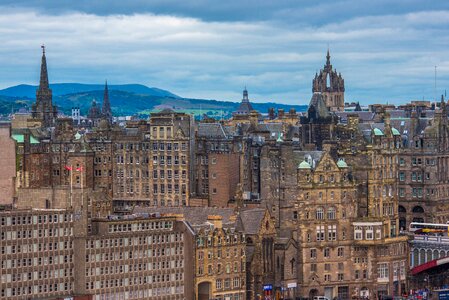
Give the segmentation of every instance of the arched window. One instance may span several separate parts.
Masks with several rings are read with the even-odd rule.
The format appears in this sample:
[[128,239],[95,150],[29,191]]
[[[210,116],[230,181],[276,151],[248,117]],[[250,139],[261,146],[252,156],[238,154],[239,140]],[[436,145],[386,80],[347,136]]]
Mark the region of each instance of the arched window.
[[318,207],[320,208],[317,208],[316,213],[316,219],[320,220],[324,219],[324,209],[322,207]]
[[329,207],[327,213],[327,218],[331,220],[335,219],[336,217],[336,211],[335,207]]
[[406,210],[404,206],[400,205],[399,204],[398,211],[400,213],[406,213]]
[[50,209],[51,208],[51,204],[50,200],[46,199],[45,202],[45,207],[46,209]]
[[420,206],[415,206],[412,211],[414,213],[424,213],[424,209]]

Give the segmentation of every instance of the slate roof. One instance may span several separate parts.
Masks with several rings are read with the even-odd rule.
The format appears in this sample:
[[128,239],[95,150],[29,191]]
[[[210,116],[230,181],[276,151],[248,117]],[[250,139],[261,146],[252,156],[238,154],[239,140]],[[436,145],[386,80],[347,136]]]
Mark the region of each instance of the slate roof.
[[[310,164],[308,161],[309,156],[315,163],[315,165],[320,161],[322,156],[324,152],[322,151],[294,151],[293,155],[294,163],[295,165],[299,165],[301,163],[305,161],[309,163],[310,166]],[[311,167],[314,168],[313,163],[312,163]]]
[[223,224],[232,222],[230,220],[231,216],[235,215],[233,208],[225,208],[203,207],[158,207],[154,208],[148,207],[136,207],[133,212],[143,212],[154,213],[158,212],[162,214],[183,214],[186,221],[190,223],[193,226],[197,225],[201,225],[207,222],[208,216],[213,215],[218,215],[222,216],[222,220]]
[[207,137],[225,139],[229,138],[229,134],[222,125],[223,124],[217,123],[202,123],[198,124],[198,130],[197,135],[200,137]]
[[250,234],[253,235],[258,234],[259,231],[261,227],[261,223],[265,215],[265,209],[260,208],[256,208],[254,209],[250,209],[241,211],[237,222],[237,228],[242,231],[246,234]]
[[[316,118],[326,118],[330,116],[330,114],[325,104],[324,98],[323,97],[321,93],[317,92],[316,91],[313,95],[309,104],[308,113],[312,108],[315,110],[316,114]],[[309,114],[309,118],[311,117]]]
[[341,123],[347,123],[348,117],[348,115],[358,115],[358,116],[362,123],[369,122],[373,120],[375,115],[375,113],[367,111],[358,111],[348,112],[344,111],[346,112],[335,112],[335,113],[339,118]]

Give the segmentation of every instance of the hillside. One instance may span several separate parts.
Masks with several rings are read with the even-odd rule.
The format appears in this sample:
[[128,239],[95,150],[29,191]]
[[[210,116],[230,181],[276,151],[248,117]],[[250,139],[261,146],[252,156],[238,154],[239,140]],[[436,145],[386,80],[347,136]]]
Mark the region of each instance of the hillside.
[[[93,91],[104,90],[104,84],[92,84],[70,83],[49,84],[52,90],[53,96],[58,96]],[[156,88],[152,88],[139,84],[125,84],[123,85],[108,85],[110,90],[117,90],[137,94],[153,95],[153,96],[178,98],[180,97],[168,91]],[[15,86],[9,87],[0,91],[0,95],[12,97],[22,97],[34,99],[38,86],[22,84]]]
[[[128,85],[115,85],[109,86],[109,96],[113,113],[115,116],[124,115],[137,115],[146,116],[150,113],[164,108],[169,108],[197,115],[206,114],[212,117],[229,117],[234,110],[239,106],[239,102],[234,102],[200,99],[196,99],[182,98],[174,94],[167,91],[155,88],[149,88],[145,86],[136,84],[130,84]],[[59,111],[70,114],[72,107],[80,107],[82,115],[86,115],[94,98],[100,106],[103,99],[104,85],[98,85],[72,84],[56,84],[51,86],[53,90],[53,103],[58,106]],[[28,85],[18,85],[0,91],[0,114],[4,114],[11,113],[12,106],[16,112],[19,108],[29,106],[34,101],[35,95],[36,87]],[[281,108],[287,111],[291,108],[295,108],[298,111],[305,111],[307,107],[303,105],[289,105],[273,103],[252,103],[254,108],[262,113],[266,113],[270,107]],[[95,90],[87,90],[92,88],[98,88]]]

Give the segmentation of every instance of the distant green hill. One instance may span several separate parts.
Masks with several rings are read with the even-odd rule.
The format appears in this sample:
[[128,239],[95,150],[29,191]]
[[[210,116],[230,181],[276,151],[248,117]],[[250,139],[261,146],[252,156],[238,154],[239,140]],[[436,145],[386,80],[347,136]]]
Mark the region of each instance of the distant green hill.
[[[54,96],[58,96],[77,93],[93,91],[104,90],[104,84],[92,84],[70,83],[58,83],[56,84],[50,84],[50,87]],[[116,90],[139,94],[143,94],[164,97],[169,97],[178,98],[180,97],[168,91],[156,88],[152,88],[139,84],[126,84],[122,85],[108,85],[109,90]],[[9,87],[0,91],[0,95],[12,97],[24,97],[34,99],[38,86],[37,86],[23,84],[15,86]]]
[[32,100],[30,99],[25,99],[17,97],[12,97],[4,96],[0,95],[0,115],[7,115],[11,113],[13,111],[15,112],[22,108],[27,108],[32,104]]
[[[234,102],[200,99],[196,99],[182,98],[167,91],[136,84],[109,86],[109,96],[113,113],[115,116],[124,115],[136,115],[147,116],[153,111],[157,111],[165,108],[169,108],[197,115],[206,114],[212,117],[229,117],[233,111],[237,109],[240,103]],[[98,85],[72,84],[57,84],[50,86],[53,90],[53,103],[58,106],[58,110],[70,115],[72,107],[80,107],[82,115],[86,115],[94,99],[95,99],[98,105],[102,105],[104,85]],[[0,91],[0,114],[6,114],[10,113],[12,108],[16,111],[22,107],[29,107],[34,101],[36,87],[28,85],[17,85]],[[289,105],[273,103],[253,103],[253,108],[265,114],[271,106],[277,109],[282,108],[287,111],[293,107],[298,111],[305,111],[308,106],[300,105]],[[95,88],[97,90],[88,90]]]

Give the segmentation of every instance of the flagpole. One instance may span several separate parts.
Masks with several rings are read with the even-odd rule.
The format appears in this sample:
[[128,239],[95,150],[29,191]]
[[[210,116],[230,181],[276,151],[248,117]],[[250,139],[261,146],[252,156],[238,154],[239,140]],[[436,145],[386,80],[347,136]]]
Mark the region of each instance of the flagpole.
[[83,208],[84,203],[83,198],[84,195],[83,190],[83,169],[81,165],[80,167],[80,171],[81,181],[80,179],[81,184],[82,200],[81,205]]
[[70,168],[70,208],[72,208],[72,204],[73,188],[73,165],[71,165]]

